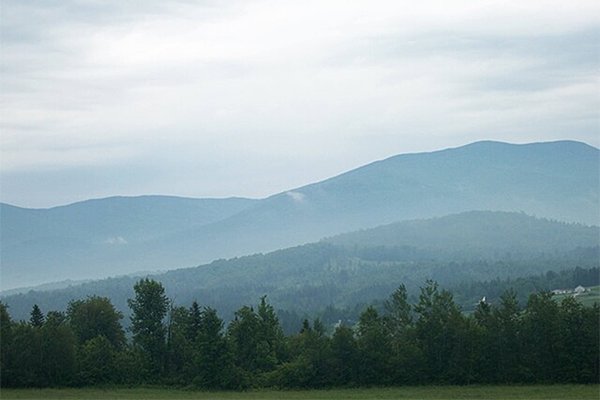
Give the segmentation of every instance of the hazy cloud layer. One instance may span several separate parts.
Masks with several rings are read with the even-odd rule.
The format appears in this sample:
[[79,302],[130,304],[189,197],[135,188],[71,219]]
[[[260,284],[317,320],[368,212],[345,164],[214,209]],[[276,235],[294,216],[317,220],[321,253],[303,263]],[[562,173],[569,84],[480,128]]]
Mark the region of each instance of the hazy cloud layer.
[[318,180],[370,161],[402,152],[432,150],[483,139],[517,142],[575,139],[599,146],[599,80],[600,4],[595,1],[562,2],[556,1],[424,1],[417,4],[393,1],[332,1],[280,2],[276,1],[196,2],[17,1],[8,0],[1,2],[0,113],[1,200],[25,206],[49,206],[92,197],[157,193],[193,196],[264,196]]

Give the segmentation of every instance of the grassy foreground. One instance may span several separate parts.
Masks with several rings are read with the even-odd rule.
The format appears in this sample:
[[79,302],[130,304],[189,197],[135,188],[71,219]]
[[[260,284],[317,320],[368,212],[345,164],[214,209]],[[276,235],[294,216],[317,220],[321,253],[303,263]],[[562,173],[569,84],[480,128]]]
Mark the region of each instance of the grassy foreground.
[[226,399],[230,400],[263,399],[324,399],[457,399],[592,399],[596,400],[600,398],[600,385],[537,385],[535,386],[439,386],[355,389],[312,390],[302,391],[267,391],[229,392],[208,392],[162,388],[126,388],[40,389],[1,389],[0,394],[0,399],[186,399]]

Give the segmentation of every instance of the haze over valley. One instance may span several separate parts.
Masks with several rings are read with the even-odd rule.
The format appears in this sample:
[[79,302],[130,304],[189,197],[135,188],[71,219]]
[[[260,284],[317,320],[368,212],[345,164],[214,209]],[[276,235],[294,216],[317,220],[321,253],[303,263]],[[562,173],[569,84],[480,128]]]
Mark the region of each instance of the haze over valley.
[[271,0],[217,1],[39,1],[1,0],[0,17],[0,398],[16,398],[344,398],[379,399],[390,398],[564,398],[597,400],[600,380],[600,2],[596,0],[471,0],[402,2],[385,0],[283,2]]
[[[428,218],[475,210],[512,211],[559,221],[595,225],[599,224],[599,150],[583,143],[567,141],[518,145],[487,141],[429,153],[404,154],[372,163],[326,180],[257,200],[241,198],[213,199],[194,199],[163,196],[117,197],[93,200],[47,209],[28,209],[1,203],[2,290],[69,279],[77,280],[194,266],[217,259],[270,251],[319,240],[324,237],[404,220]],[[448,231],[437,239],[452,241],[453,233]]]
[[[135,280],[150,275],[164,284],[168,294],[184,305],[196,300],[231,316],[238,305],[251,303],[264,294],[289,313],[316,315],[331,307],[341,310],[336,315],[353,315],[353,308],[383,298],[401,282],[413,296],[426,279],[434,279],[448,288],[468,284],[493,293],[509,285],[520,285],[523,302],[528,290],[555,289],[549,285],[570,284],[599,266],[599,150],[582,142],[566,141],[518,145],[487,141],[435,152],[399,155],[375,162],[326,180],[261,199],[194,199],[164,196],[118,197],[92,200],[48,209],[29,209],[2,204],[2,271],[3,299],[16,317],[25,318],[33,304],[43,304],[53,309],[65,309],[71,299],[95,295],[108,296],[125,315]],[[481,293],[463,288],[457,294],[468,310]],[[531,278],[549,271],[563,274],[561,279]],[[487,282],[500,279],[508,282],[491,287]],[[526,279],[521,283],[508,283],[515,279]]]

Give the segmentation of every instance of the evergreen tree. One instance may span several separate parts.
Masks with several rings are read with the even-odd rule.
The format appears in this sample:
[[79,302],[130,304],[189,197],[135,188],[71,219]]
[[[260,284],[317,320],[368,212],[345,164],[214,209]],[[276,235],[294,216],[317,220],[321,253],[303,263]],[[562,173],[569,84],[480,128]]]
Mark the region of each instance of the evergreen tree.
[[494,369],[494,373],[491,373],[491,381],[502,383],[517,382],[521,379],[522,350],[521,339],[521,312],[517,298],[516,292],[512,290],[507,290],[501,297],[500,306],[493,309],[493,323],[490,332],[490,336],[492,340],[492,353],[488,353],[497,360]]
[[313,328],[301,334],[301,342],[300,357],[302,361],[311,366],[309,369],[313,374],[307,374],[306,378],[310,378],[305,381],[304,385],[307,387],[323,387],[329,385],[331,381],[332,371],[331,341],[325,332],[325,328],[319,318],[313,321]]
[[415,307],[418,317],[416,324],[416,335],[426,363],[425,375],[428,381],[439,382],[447,382],[450,378],[450,362],[457,337],[457,324],[462,315],[453,300],[451,293],[444,290],[440,292],[437,283],[432,281],[427,281],[425,287],[421,288],[421,293],[419,297],[419,302]]
[[497,322],[493,312],[494,310],[490,304],[483,300],[478,303],[473,315],[473,317],[477,325],[476,328],[478,330],[480,351],[478,355],[479,357],[477,361],[478,365],[478,375],[483,382],[496,382],[497,367],[499,359],[498,349],[496,341],[497,335]]
[[202,312],[199,305],[198,305],[197,301],[193,301],[193,302],[189,310],[189,327],[187,337],[192,342],[196,340],[197,336],[200,332],[202,321]]
[[262,360],[259,360],[260,368],[266,371],[272,369],[278,364],[286,359],[285,337],[277,316],[272,305],[266,301],[266,296],[262,296],[257,311],[259,326],[259,335],[260,341],[259,345],[263,350],[259,356]]
[[386,328],[384,321],[373,307],[368,307],[360,316],[358,328],[357,342],[360,358],[359,377],[361,383],[369,385],[376,384],[390,384],[389,380],[391,373],[390,355],[392,350],[390,337]]
[[406,287],[402,284],[397,288],[385,303],[385,309],[386,313],[384,319],[392,337],[392,338],[400,340],[405,332],[412,324],[411,306],[408,301],[408,297]]
[[590,383],[599,380],[598,371],[598,357],[589,356],[599,354],[598,323],[589,323],[594,320],[600,321],[597,306],[585,309],[574,297],[569,296],[564,298],[560,305],[560,338],[562,350],[558,356],[558,364],[560,368],[560,379],[567,382]]
[[422,366],[422,354],[416,342],[415,332],[412,313],[412,307],[408,301],[408,297],[406,289],[404,285],[400,285],[392,294],[388,300],[384,303],[385,313],[383,320],[389,335],[391,350],[390,357],[391,369],[390,381],[396,384],[415,384],[420,382]]
[[234,318],[229,324],[227,328],[227,342],[233,356],[233,367],[231,373],[233,383],[232,385],[243,390],[256,382],[256,375],[260,373],[257,362],[258,354],[258,335],[259,327],[258,318],[252,307],[244,306],[234,313]]
[[528,381],[547,382],[552,382],[556,380],[560,366],[558,357],[561,351],[569,351],[563,348],[560,339],[560,317],[558,304],[553,300],[550,292],[533,293],[529,299],[523,319],[524,341],[524,349],[527,357],[523,359],[526,373],[525,377]]
[[358,350],[356,340],[354,336],[354,331],[349,327],[343,325],[336,328],[332,337],[331,342],[332,369],[331,373],[332,381],[333,385],[349,385],[357,382],[358,374],[358,367],[360,359],[358,354]]
[[580,382],[600,384],[600,305],[596,302],[593,306],[582,310],[583,318],[583,324],[582,331],[585,344],[581,347],[585,347],[585,355],[582,362],[582,366],[578,378]]
[[37,304],[34,304],[32,310],[30,314],[30,323],[33,327],[37,327],[37,328],[41,327],[44,323],[45,319],[43,314]]
[[228,335],[235,355],[236,365],[245,371],[250,376],[254,374],[273,370],[285,355],[285,339],[277,318],[272,306],[266,302],[266,298],[262,296],[257,313],[252,307],[244,306],[235,313],[235,317],[228,327]]
[[13,346],[13,323],[7,310],[7,306],[0,301],[0,386],[5,387],[9,381],[8,378],[11,374],[12,364],[10,358],[10,350]]
[[199,386],[207,389],[230,388],[235,386],[235,378],[231,374],[233,366],[226,339],[223,333],[223,322],[218,316],[216,310],[209,308],[205,308],[201,314],[201,320],[199,326],[199,332],[195,341],[196,351],[195,367],[196,374],[194,382]]

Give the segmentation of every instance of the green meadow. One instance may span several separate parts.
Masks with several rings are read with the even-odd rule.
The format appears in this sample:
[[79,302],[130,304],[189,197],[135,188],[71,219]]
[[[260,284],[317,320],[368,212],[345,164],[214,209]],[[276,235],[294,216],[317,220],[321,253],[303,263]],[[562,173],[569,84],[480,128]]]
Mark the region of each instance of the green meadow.
[[212,392],[165,388],[131,388],[29,389],[2,389],[0,395],[1,399],[99,399],[199,399],[206,400],[219,399],[230,400],[275,399],[321,400],[338,399],[497,399],[576,399],[581,400],[590,399],[597,400],[600,396],[600,385],[534,385],[532,386],[436,386],[346,389],[294,391],[280,391],[268,390],[262,391],[230,392],[224,391]]
[[[593,287],[587,288],[586,292],[580,294],[574,297],[575,299],[585,306],[590,307],[595,303],[600,303],[600,286],[595,286]],[[561,301],[567,297],[574,296],[571,294],[559,294],[553,296],[557,301]]]

